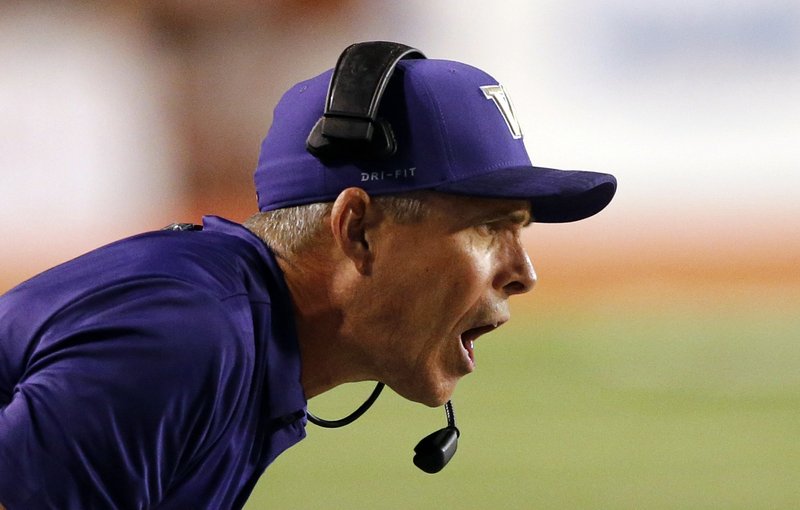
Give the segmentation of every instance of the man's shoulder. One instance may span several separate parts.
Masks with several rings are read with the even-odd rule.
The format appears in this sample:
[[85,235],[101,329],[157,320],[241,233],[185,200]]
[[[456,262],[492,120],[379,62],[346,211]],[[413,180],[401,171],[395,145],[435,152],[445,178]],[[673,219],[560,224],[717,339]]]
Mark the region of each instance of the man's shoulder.
[[219,338],[245,337],[252,334],[251,300],[268,301],[267,293],[248,281],[246,262],[237,259],[238,246],[226,246],[228,239],[217,236],[192,237],[192,233],[153,232],[125,239],[97,249],[36,276],[0,297],[0,353],[19,362],[31,355],[33,346],[39,351],[50,342],[57,344],[67,341],[67,337],[90,332],[113,331],[117,338],[125,338],[127,332],[137,331],[140,338],[166,337],[159,346],[168,353],[173,345],[177,354],[183,349],[178,344],[195,342],[209,356],[220,356],[213,349],[237,347],[237,342],[218,342]]
[[186,283],[222,298],[246,291],[242,285],[251,271],[253,257],[245,243],[241,243],[231,236],[202,232],[153,231],[126,238],[98,248],[52,268],[19,285],[0,299],[24,300],[27,304],[41,296],[51,303],[61,300],[73,302],[84,296],[112,287],[119,287],[140,282],[147,285],[154,281],[165,282],[169,280]]

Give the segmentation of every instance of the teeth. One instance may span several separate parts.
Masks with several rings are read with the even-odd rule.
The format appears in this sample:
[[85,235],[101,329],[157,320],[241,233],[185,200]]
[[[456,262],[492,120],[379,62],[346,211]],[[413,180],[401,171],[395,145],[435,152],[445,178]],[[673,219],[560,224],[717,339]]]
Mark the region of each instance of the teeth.
[[474,341],[470,340],[469,343],[469,348],[470,350],[474,349]]

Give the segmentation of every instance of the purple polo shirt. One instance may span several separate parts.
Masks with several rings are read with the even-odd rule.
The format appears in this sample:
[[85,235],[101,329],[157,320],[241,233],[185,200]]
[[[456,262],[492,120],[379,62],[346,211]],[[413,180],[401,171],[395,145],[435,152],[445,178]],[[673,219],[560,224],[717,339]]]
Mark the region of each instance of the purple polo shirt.
[[242,507],[263,470],[283,451],[305,437],[306,402],[300,382],[300,359],[289,294],[277,261],[261,241],[241,226],[216,217],[205,217],[203,231],[160,231],[143,234],[108,245],[40,274],[0,297],[0,500],[9,510],[145,508],[172,509],[206,508],[223,509]]

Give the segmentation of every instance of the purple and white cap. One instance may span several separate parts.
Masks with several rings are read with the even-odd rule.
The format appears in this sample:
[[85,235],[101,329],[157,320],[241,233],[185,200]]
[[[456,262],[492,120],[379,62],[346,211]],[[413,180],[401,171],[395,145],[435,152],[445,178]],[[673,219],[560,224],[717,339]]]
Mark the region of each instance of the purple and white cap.
[[523,142],[522,133],[511,103],[503,88],[494,78],[477,68],[458,62],[430,59],[411,59],[398,62],[381,102],[379,115],[391,124],[397,141],[398,151],[388,159],[326,162],[316,158],[306,150],[306,139],[324,110],[332,70],[296,85],[286,92],[275,109],[273,123],[263,143],[254,177],[260,212],[316,202],[332,201],[347,187],[360,187],[373,196],[428,189],[446,193],[493,198],[527,199],[531,202],[533,221],[551,223],[575,221],[594,215],[610,202],[616,191],[616,179],[610,174],[575,170],[567,171],[533,166]]

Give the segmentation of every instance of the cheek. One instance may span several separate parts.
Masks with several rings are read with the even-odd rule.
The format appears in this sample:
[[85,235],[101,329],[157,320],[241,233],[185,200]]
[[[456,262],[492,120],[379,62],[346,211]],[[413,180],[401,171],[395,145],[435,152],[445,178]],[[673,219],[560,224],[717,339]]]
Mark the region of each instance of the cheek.
[[[492,251],[482,243],[469,237],[457,237],[434,243],[418,242],[414,254],[395,258],[388,264],[382,266],[384,288],[394,296],[396,305],[403,307],[403,311],[394,308],[394,312],[404,316],[406,320],[419,319],[427,321],[429,325],[442,327],[458,320],[485,295],[492,283]],[[399,250],[392,253],[397,255]]]
[[441,295],[438,299],[446,306],[452,308],[455,313],[462,314],[483,297],[491,285],[491,270],[490,257],[484,253],[475,253],[470,250],[465,252],[458,253],[448,258],[444,265],[431,272],[431,277],[439,281]]

